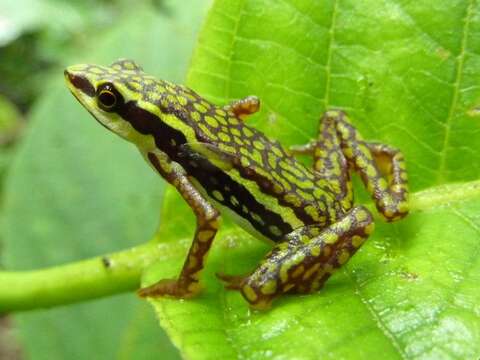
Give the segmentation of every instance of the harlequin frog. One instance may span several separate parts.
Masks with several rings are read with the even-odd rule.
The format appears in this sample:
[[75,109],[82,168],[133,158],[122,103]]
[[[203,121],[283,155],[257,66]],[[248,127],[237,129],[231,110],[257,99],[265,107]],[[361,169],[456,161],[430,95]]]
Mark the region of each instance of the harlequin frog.
[[[245,122],[248,116],[258,111],[260,103],[257,97],[251,96],[221,106],[215,105],[188,88],[157,79],[147,74],[133,61],[119,60],[107,67],[95,65],[77,65],[66,68],[65,76],[70,91],[101,125],[136,145],[150,166],[176,189],[194,212],[197,222],[194,238],[179,276],[175,279],[163,279],[152,285],[139,290],[140,295],[146,297],[169,296],[183,298],[191,297],[200,292],[199,280],[207,255],[220,223],[220,214],[232,217],[240,226],[255,236],[273,243],[272,249],[255,269],[243,276],[218,275],[230,289],[238,289],[252,307],[262,309],[269,307],[273,299],[284,293],[309,293],[320,289],[333,272],[347,262],[373,231],[374,223],[370,211],[362,205],[354,205],[350,172],[358,173],[381,215],[388,221],[396,221],[408,213],[408,191],[404,157],[400,151],[387,145],[363,140],[342,110],[329,110],[321,118],[318,137],[305,145],[288,150]],[[293,156],[300,153],[313,154],[313,169],[305,166]]]

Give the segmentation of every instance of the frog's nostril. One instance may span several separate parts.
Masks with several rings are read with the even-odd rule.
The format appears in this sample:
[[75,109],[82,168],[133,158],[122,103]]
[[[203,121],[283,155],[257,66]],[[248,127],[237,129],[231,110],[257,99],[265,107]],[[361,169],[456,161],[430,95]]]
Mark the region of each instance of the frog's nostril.
[[93,85],[84,77],[80,75],[76,75],[72,73],[65,69],[64,74],[67,79],[73,86],[81,91],[85,94],[91,97],[95,96],[95,89]]

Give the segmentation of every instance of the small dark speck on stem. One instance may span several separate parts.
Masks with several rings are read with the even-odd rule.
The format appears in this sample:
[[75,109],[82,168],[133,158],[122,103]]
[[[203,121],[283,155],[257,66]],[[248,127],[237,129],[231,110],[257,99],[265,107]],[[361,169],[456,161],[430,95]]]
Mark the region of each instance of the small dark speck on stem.
[[101,259],[103,266],[108,269],[109,268],[110,268],[112,264],[110,259],[108,257],[104,256]]

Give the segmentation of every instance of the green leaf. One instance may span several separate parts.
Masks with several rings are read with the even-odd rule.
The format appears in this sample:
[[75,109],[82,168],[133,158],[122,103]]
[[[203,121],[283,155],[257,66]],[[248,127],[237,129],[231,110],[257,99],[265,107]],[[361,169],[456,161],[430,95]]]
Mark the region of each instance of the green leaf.
[[[480,357],[480,241],[480,182],[480,136],[479,132],[480,78],[480,3],[471,0],[406,2],[394,1],[235,0],[215,2],[204,27],[189,71],[188,84],[201,94],[219,104],[251,94],[259,95],[263,111],[249,121],[286,145],[302,143],[315,136],[319,117],[326,108],[344,108],[365,138],[378,140],[401,148],[406,155],[412,190],[412,213],[404,220],[393,225],[377,220],[377,230],[356,256],[317,293],[303,296],[295,295],[281,297],[268,312],[253,312],[237,292],[224,290],[213,274],[219,271],[234,274],[250,272],[269,248],[234,226],[225,223],[213,246],[203,278],[205,289],[201,296],[191,300],[157,299],[152,301],[161,323],[187,359],[236,358],[260,359],[269,358],[340,358],[357,359],[382,357],[391,359],[436,358],[474,359]],[[193,215],[171,188],[166,194],[163,219],[169,219],[160,228],[159,239],[187,249],[195,226]],[[155,265],[145,273],[143,284],[150,284],[161,278],[172,278],[180,272],[184,257],[172,257]],[[443,185],[452,182],[465,182],[452,186]]]
[[[2,262],[8,270],[40,268],[107,253],[144,243],[152,237],[158,224],[158,211],[163,191],[163,182],[149,168],[134,149],[113,134],[105,132],[73,98],[64,84],[63,69],[58,69],[52,82],[44,84],[44,95],[32,112],[28,131],[20,146],[7,182],[2,227]],[[155,321],[154,313],[133,294],[41,312],[19,314],[14,317],[23,351],[27,359],[90,359],[94,358],[149,359],[156,352],[170,359],[179,357]],[[161,77],[180,82],[185,72],[202,12],[206,5],[206,1],[192,3],[188,14],[181,14],[178,6],[172,7],[170,17],[157,15],[152,8],[139,7],[132,9],[128,17],[96,37],[90,36],[91,46],[83,54],[67,63],[93,62],[106,65],[120,57],[134,58],[147,69]]]

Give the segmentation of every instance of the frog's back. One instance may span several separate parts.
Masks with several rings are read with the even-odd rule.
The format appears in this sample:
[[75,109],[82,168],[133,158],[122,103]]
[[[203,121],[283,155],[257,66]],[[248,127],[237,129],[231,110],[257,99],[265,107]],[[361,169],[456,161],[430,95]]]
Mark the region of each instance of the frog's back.
[[[176,111],[183,116],[183,121],[195,129],[196,141],[203,144],[207,144],[207,151],[212,153],[220,161],[232,163],[231,170],[227,164],[222,167],[225,173],[237,183],[246,187],[249,193],[254,195],[255,199],[276,212],[282,212],[286,213],[285,209],[290,209],[292,213],[289,217],[292,227],[316,223],[329,223],[339,210],[335,208],[335,196],[328,183],[317,178],[312,170],[306,167],[289,154],[278,142],[270,139],[262,133],[239,119],[230,111],[224,108],[214,105],[190,90],[182,87],[176,96],[186,98],[186,104]],[[221,199],[228,199],[228,185],[226,190],[221,191]]]
[[214,105],[188,88],[150,77],[136,74],[127,79],[125,86],[131,91],[138,94],[138,101],[143,103],[142,108],[152,107],[151,112],[157,113],[162,120],[156,122],[159,128],[154,130],[158,148],[164,150],[171,159],[179,163],[201,188],[205,195],[229,212],[233,214],[240,224],[247,228],[252,227],[258,233],[269,239],[278,240],[294,229],[309,224],[327,224],[334,221],[341,209],[337,207],[333,193],[327,182],[317,178],[313,172],[295,159],[276,141],[271,140],[258,130],[246,124],[227,109]]

